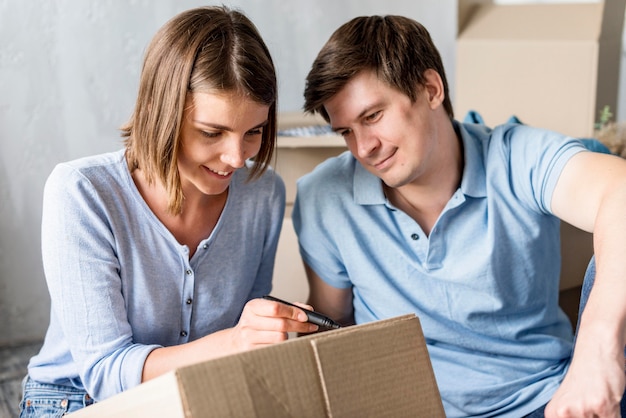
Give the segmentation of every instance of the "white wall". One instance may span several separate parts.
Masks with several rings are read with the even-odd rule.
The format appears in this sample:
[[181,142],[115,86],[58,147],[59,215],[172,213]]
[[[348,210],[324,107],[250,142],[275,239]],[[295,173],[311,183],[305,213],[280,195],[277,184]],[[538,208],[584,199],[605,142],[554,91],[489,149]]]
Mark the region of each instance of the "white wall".
[[389,0],[385,1],[359,0],[236,0],[219,2],[162,0],[129,0],[125,1],[97,0],[0,0],[0,345],[43,337],[47,326],[49,311],[49,299],[42,272],[40,253],[40,232],[41,200],[44,181],[56,163],[86,155],[118,149],[122,145],[117,129],[129,116],[133,106],[144,48],[158,27],[179,11],[207,3],[224,4],[241,8],[257,25],[272,53],[278,69],[280,92],[279,105],[281,110],[300,110],[305,76],[318,50],[336,28],[351,17],[367,14],[404,14],[419,20],[427,26],[440,49],[452,83],[454,68],[454,40],[456,28],[456,0]]

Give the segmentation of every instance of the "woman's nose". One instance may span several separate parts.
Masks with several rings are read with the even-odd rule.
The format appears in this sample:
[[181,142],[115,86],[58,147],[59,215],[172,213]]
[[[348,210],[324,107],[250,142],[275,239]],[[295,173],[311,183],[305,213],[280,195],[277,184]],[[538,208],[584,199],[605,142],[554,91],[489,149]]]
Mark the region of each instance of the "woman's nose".
[[246,157],[245,156],[245,150],[243,144],[243,140],[239,138],[231,138],[227,143],[221,155],[221,160],[225,163],[234,168],[240,168],[244,166]]

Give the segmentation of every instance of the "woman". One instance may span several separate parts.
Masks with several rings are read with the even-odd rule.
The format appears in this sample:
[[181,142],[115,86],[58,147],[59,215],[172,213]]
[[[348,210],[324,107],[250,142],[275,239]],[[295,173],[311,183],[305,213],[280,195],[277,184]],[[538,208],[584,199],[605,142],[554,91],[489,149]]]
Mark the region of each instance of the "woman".
[[277,92],[275,70],[268,50],[253,24],[240,13],[220,6],[188,10],[171,19],[155,36],[146,53],[135,111],[122,130],[126,149],[57,165],[45,185],[42,227],[42,245],[44,268],[52,303],[50,326],[40,353],[31,359],[20,409],[23,417],[70,412],[128,389],[177,367],[287,339],[287,332],[312,332],[318,327],[306,322],[306,315],[296,308],[258,298],[270,292],[274,259],[284,211],[285,193],[283,181],[268,167],[275,143]]

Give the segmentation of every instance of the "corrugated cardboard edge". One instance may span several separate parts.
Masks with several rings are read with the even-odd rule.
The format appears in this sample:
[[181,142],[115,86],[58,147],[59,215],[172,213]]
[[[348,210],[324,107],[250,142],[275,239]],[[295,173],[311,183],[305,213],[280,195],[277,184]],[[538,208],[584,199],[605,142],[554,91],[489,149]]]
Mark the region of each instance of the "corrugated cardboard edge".
[[324,372],[321,362],[319,354],[315,348],[317,347],[313,341],[313,346],[315,353],[315,361],[319,378],[321,385],[321,389],[324,401],[324,408],[326,413],[326,417],[332,418],[332,414],[327,387],[325,383]]

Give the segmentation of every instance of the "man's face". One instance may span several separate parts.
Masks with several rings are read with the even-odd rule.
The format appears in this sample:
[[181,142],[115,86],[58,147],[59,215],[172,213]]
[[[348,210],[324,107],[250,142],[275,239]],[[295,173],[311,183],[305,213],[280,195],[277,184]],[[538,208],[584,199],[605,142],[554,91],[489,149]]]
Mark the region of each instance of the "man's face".
[[357,160],[370,172],[380,178],[389,187],[399,187],[409,183],[425,181],[425,177],[432,169],[432,157],[437,141],[437,129],[434,120],[434,111],[441,104],[430,99],[428,86],[418,89],[416,102],[412,102],[408,96],[380,80],[373,71],[363,71],[354,77],[334,96],[324,104],[333,130],[343,136],[348,148]]

